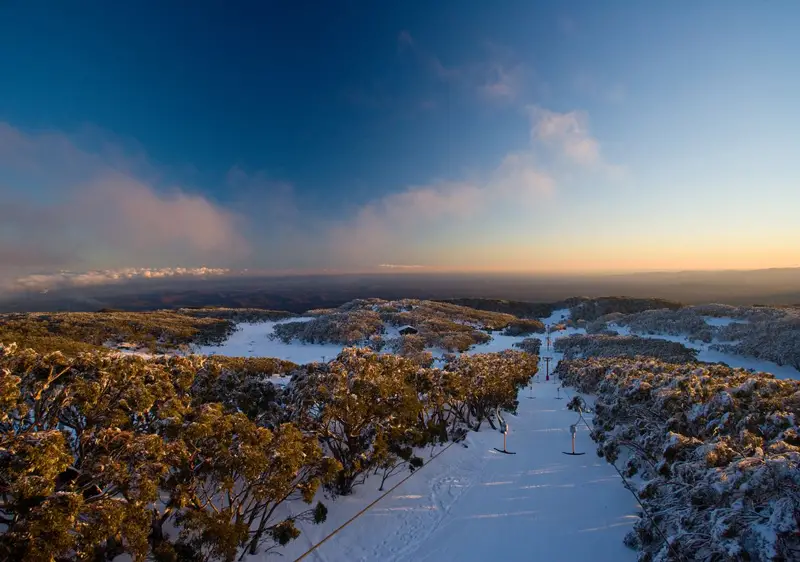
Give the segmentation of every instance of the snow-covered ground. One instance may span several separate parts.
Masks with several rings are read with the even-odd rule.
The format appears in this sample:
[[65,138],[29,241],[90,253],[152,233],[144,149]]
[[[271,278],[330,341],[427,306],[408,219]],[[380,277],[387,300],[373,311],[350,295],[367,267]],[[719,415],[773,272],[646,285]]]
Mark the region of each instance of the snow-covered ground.
[[[481,433],[469,432],[465,445],[455,444],[315,551],[306,560],[327,561],[431,561],[484,562],[488,560],[518,561],[539,560],[616,562],[636,559],[636,553],[624,546],[623,539],[637,519],[638,505],[632,495],[624,488],[616,471],[595,453],[585,425],[579,425],[576,449],[587,454],[580,456],[563,455],[571,446],[569,427],[578,416],[565,408],[566,400],[557,400],[559,383],[552,381],[532,384],[534,399],[529,399],[530,389],[521,390],[518,416],[505,416],[509,426],[507,448],[517,454],[507,455],[494,450],[503,446],[503,435],[485,425]],[[328,503],[328,520],[322,526],[304,525],[302,536],[281,551],[287,559],[295,559],[380,495],[377,481],[370,479],[351,496]],[[543,349],[542,355],[552,355],[551,370],[561,356]],[[397,475],[387,482],[387,490],[403,477]]]
[[194,352],[198,354],[248,357],[274,357],[302,364],[318,361],[325,361],[335,357],[342,351],[342,346],[335,344],[308,344],[300,342],[285,343],[279,339],[270,337],[274,334],[275,325],[288,322],[309,321],[313,318],[303,317],[276,321],[270,321],[258,323],[242,323],[237,326],[237,330],[220,346],[198,346]]
[[727,326],[731,324],[738,323],[749,323],[749,321],[727,317],[721,317],[703,316],[704,321],[710,326],[718,327]]

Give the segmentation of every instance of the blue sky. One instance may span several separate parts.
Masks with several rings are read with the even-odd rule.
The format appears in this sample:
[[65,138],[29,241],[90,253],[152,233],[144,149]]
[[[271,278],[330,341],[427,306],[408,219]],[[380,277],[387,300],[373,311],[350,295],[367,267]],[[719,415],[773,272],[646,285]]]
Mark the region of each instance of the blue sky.
[[[564,271],[743,268],[800,265],[800,160],[797,156],[800,36],[796,31],[800,5],[793,2],[477,2],[239,2],[42,2],[6,1],[0,8],[0,133],[1,267],[27,272],[61,268],[215,266],[275,270],[380,270],[381,264],[418,265],[433,269]],[[46,225],[30,235],[30,220]]]

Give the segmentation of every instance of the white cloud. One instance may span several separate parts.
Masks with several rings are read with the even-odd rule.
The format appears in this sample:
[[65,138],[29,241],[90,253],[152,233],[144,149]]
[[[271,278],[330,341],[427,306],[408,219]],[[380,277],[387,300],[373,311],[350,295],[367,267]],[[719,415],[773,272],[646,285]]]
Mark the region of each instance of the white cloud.
[[129,268],[80,272],[63,271],[49,274],[33,274],[18,278],[13,282],[11,288],[34,290],[46,290],[67,287],[81,287],[97,285],[102,285],[139,279],[190,278],[218,276],[223,276],[231,273],[230,269],[201,267],[199,268]]
[[598,142],[590,135],[588,131],[586,114],[581,112],[557,113],[532,105],[529,110],[534,122],[532,133],[535,139],[557,147],[567,157],[577,163],[587,165],[596,164],[600,159]]
[[589,133],[587,113],[580,111],[573,111],[565,113],[558,113],[536,106],[528,106],[527,110],[532,119],[533,125],[531,131],[533,142],[541,144],[555,151],[556,158],[562,159],[570,163],[601,172],[611,179],[617,180],[623,178],[626,174],[624,167],[606,162],[601,153],[599,141]]

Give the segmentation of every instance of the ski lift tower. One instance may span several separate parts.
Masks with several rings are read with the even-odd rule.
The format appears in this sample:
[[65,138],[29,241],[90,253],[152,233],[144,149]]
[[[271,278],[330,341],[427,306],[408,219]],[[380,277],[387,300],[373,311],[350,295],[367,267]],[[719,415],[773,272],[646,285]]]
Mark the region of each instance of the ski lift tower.
[[543,361],[544,359],[546,366],[546,381],[550,381],[549,372],[550,362],[553,358],[550,356],[541,357]]

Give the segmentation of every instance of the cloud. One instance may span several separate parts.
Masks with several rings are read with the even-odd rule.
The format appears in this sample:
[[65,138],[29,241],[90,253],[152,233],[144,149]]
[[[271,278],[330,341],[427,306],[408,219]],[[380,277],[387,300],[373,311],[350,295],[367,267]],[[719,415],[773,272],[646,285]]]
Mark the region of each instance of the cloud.
[[[463,261],[469,253],[461,250],[469,246],[482,247],[487,228],[496,229],[499,224],[517,231],[523,224],[508,225],[523,215],[535,212],[558,197],[560,189],[580,183],[588,178],[616,180],[625,169],[605,161],[599,142],[590,132],[587,114],[577,111],[560,113],[535,106],[527,106],[522,112],[529,128],[530,145],[506,154],[489,173],[463,181],[443,180],[413,186],[367,202],[360,206],[352,217],[331,224],[327,230],[328,254],[338,263],[351,267],[374,263],[412,263],[436,268],[445,260]],[[483,262],[491,256],[482,255]]]
[[616,169],[605,161],[598,141],[591,134],[585,112],[560,113],[529,105],[521,113],[529,130],[529,144],[499,158],[493,169],[464,178],[439,179],[415,185],[363,202],[348,212],[324,212],[318,202],[295,192],[292,185],[241,165],[232,166],[224,179],[227,202],[223,205],[183,185],[175,185],[164,180],[165,170],[154,167],[139,152],[127,159],[125,150],[113,143],[98,143],[98,150],[88,150],[75,137],[59,133],[29,133],[0,123],[0,281],[18,280],[32,286],[95,284],[171,271],[203,271],[204,275],[233,268],[252,267],[267,271],[372,270],[401,271],[436,266],[443,252],[459,250],[461,262],[472,244],[480,244],[491,225],[503,227],[549,203],[581,170],[590,175]]
[[520,95],[522,80],[522,65],[515,65],[508,68],[499,63],[492,63],[487,66],[487,71],[484,80],[478,87],[478,91],[486,98],[498,101],[513,101]]
[[409,269],[423,269],[427,266],[419,265],[395,264],[381,264],[377,267],[382,268],[395,270],[398,269],[402,270]]
[[627,173],[624,167],[606,162],[601,153],[599,141],[589,133],[588,116],[585,112],[575,111],[564,113],[553,112],[538,106],[528,106],[526,109],[532,120],[533,125],[531,131],[533,141],[541,144],[555,151],[556,157],[571,163],[600,172],[612,179],[622,179]]
[[5,123],[0,123],[0,199],[3,203],[0,213],[0,274],[17,275],[26,271],[65,268],[90,269],[96,266],[143,266],[162,267],[180,265],[193,266],[232,263],[246,257],[249,247],[242,234],[243,218],[203,196],[178,186],[164,186],[158,180],[159,172],[136,154],[126,160],[122,148],[111,149],[109,142],[96,142],[97,151],[85,150],[73,137],[57,132],[26,133]]
[[550,145],[555,146],[570,159],[579,164],[589,165],[598,163],[600,159],[598,142],[588,133],[587,118],[585,113],[575,111],[567,113],[556,113],[533,105],[529,110],[534,122],[532,133],[536,139]]
[[12,287],[30,290],[48,290],[58,288],[104,285],[140,279],[191,278],[231,275],[231,270],[223,268],[203,268],[164,268],[160,269],[144,268],[126,268],[114,270],[99,270],[84,272],[61,271],[56,273],[46,274],[34,274],[21,277],[15,280]]
[[439,181],[424,185],[410,187],[368,202],[361,206],[352,218],[331,225],[328,240],[330,249],[328,253],[342,263],[357,265],[378,261],[386,262],[399,256],[419,264],[419,248],[425,248],[432,233],[445,233],[453,227],[462,228],[480,224],[487,215],[509,206],[517,208],[532,208],[552,197],[556,191],[556,180],[544,166],[539,163],[533,144],[526,149],[507,154],[491,172],[482,177],[466,181]]
[[488,101],[501,102],[513,101],[519,97],[522,91],[525,68],[521,62],[517,61],[510,50],[491,43],[484,44],[488,54],[487,60],[470,62],[458,65],[448,65],[443,63],[439,57],[420,46],[408,30],[403,30],[398,36],[398,49],[402,52],[407,50],[413,52],[421,63],[437,80],[451,84]]

